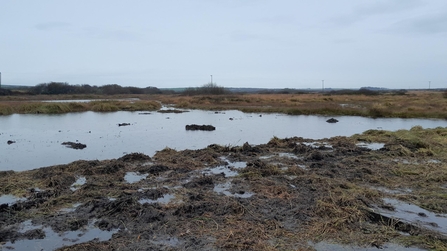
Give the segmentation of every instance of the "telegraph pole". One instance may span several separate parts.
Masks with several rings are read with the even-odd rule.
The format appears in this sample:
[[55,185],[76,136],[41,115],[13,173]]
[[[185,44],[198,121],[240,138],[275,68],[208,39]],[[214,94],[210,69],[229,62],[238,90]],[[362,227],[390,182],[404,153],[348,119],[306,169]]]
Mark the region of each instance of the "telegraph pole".
[[322,90],[324,93],[324,80],[322,80]]
[[429,81],[429,91],[431,88],[431,81]]
[[213,75],[209,75],[211,76],[211,85],[213,82]]
[[0,90],[1,88],[1,71],[0,73]]

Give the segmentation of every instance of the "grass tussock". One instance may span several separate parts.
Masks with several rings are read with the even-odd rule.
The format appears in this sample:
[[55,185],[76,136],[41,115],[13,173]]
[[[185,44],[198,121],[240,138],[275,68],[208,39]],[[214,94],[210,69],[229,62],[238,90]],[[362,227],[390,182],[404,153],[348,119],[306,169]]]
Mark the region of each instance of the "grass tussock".
[[[322,196],[318,198],[316,203],[314,220],[310,223],[307,232],[312,236],[307,236],[315,241],[319,241],[325,239],[332,239],[342,243],[355,243],[359,245],[372,245],[368,235],[358,230],[365,229],[371,230],[375,228],[374,238],[377,245],[383,244],[390,236],[397,235],[396,233],[389,235],[394,231],[385,226],[376,226],[372,227],[368,220],[368,213],[366,204],[377,202],[381,194],[377,191],[356,185],[352,183],[336,180],[318,177],[313,177],[313,182],[318,188],[322,190]],[[383,230],[383,235],[379,233]]]
[[399,195],[397,198],[411,202],[429,210],[442,213],[447,213],[447,205],[444,185],[447,183],[447,165],[445,164],[447,160],[447,128],[442,128],[424,129],[418,125],[408,130],[399,130],[394,132],[379,130],[369,130],[360,135],[355,135],[351,137],[352,139],[371,142],[380,142],[385,143],[383,151],[390,158],[382,169],[381,173],[383,176],[381,185],[385,187],[396,188],[409,188],[414,191],[410,194]]

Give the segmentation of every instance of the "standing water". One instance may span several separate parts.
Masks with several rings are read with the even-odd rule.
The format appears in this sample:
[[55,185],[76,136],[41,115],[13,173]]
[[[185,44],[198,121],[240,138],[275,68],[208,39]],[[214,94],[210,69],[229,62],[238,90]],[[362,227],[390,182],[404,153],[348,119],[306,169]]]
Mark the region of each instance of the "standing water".
[[[243,145],[246,141],[250,144],[261,144],[266,143],[274,136],[281,138],[298,136],[304,138],[319,139],[337,136],[349,136],[371,129],[395,130],[406,129],[419,125],[425,128],[432,128],[446,125],[445,120],[417,119],[376,119],[346,116],[334,117],[340,121],[334,124],[325,122],[329,117],[319,116],[291,116],[279,114],[250,114],[237,111],[228,111],[217,113],[209,111],[192,110],[184,113],[159,113],[123,112],[103,113],[87,112],[56,115],[26,114],[16,114],[0,117],[0,171],[9,170],[21,171],[58,164],[65,164],[79,159],[88,160],[98,160],[118,158],[127,153],[138,152],[152,155],[157,151],[167,147],[178,150],[203,148],[211,144],[216,144],[232,146]],[[216,127],[216,131],[188,131],[184,129],[186,124],[212,125]],[[66,141],[84,143],[87,147],[81,150],[72,149],[60,144]],[[15,142],[8,145],[8,141]]]

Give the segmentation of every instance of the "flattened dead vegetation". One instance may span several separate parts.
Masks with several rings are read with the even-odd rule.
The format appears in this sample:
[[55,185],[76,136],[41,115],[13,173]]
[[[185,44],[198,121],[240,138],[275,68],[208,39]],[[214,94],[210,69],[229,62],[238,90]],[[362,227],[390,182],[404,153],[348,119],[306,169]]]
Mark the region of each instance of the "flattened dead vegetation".
[[[446,163],[447,128],[427,129],[415,127],[411,130],[392,132],[372,130],[360,135],[317,140],[299,138],[273,139],[262,145],[223,146],[211,145],[204,149],[178,151],[166,148],[151,156],[138,153],[129,154],[117,159],[102,161],[78,161],[68,164],[21,172],[0,172],[0,196],[15,196],[21,200],[4,202],[0,199],[0,242],[4,250],[13,249],[22,245],[45,245],[44,250],[302,250],[315,250],[313,243],[325,241],[362,247],[383,247],[390,243],[437,250],[447,250],[447,236],[442,230],[443,225],[418,224],[407,219],[396,218],[391,212],[398,212],[399,208],[390,202],[401,201],[419,206],[428,212],[413,212],[423,218],[432,212],[441,217],[447,213],[447,167]],[[77,238],[66,238],[54,243],[42,242],[51,235],[49,229],[63,236],[76,231]],[[383,147],[377,150],[366,148],[364,143],[383,143]]]

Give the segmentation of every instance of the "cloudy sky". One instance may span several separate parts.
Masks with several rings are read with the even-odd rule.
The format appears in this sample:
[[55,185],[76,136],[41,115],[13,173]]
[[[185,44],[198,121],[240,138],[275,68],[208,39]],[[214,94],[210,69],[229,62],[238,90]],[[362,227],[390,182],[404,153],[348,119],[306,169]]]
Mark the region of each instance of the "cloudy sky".
[[377,0],[373,1],[331,0],[170,0],[158,1],[136,0],[79,0],[75,1],[45,0],[23,0],[19,1],[2,1],[0,11],[0,69],[3,85],[33,85],[52,81],[96,85],[115,84],[140,87],[155,86],[160,88],[201,86],[211,81],[226,87],[309,88],[321,88],[323,79],[325,87],[342,88],[358,88],[364,86],[371,86],[391,88],[428,88],[430,80],[432,88],[447,88],[447,0]]

